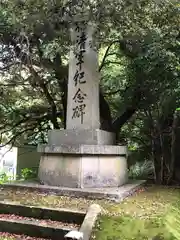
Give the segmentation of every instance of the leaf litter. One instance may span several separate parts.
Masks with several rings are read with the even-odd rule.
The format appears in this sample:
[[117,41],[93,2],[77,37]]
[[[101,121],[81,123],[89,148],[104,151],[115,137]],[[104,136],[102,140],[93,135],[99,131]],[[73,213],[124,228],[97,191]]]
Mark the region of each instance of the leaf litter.
[[48,227],[46,226],[54,227],[58,227],[58,228],[62,227],[66,227],[74,229],[78,229],[80,226],[80,225],[72,223],[66,223],[58,221],[54,221],[49,219],[40,219],[27,217],[23,217],[18,215],[10,214],[0,214],[0,220],[16,220],[20,221],[18,220],[26,221],[34,223],[37,223],[43,226]]
[[119,216],[127,213],[134,216],[148,216],[149,217],[163,213],[168,207],[170,203],[180,197],[180,189],[157,186],[152,185],[147,187],[142,187],[134,194],[123,201],[119,203],[106,200],[94,200],[82,198],[78,198],[67,196],[59,196],[48,193],[44,193],[27,189],[28,190],[16,190],[11,188],[5,189],[2,188],[0,192],[0,201],[19,203],[19,204],[35,206],[55,208],[63,208],[82,211],[86,212],[89,206],[94,203],[99,204],[103,209],[103,214],[106,214],[115,216],[115,215]]
[[0,232],[0,240],[46,240],[48,239],[38,238],[32,237],[24,235],[12,234],[4,232]]

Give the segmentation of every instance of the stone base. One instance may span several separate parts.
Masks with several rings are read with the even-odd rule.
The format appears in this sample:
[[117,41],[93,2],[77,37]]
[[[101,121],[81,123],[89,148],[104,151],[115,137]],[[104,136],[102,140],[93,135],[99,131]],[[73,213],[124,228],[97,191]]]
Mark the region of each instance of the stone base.
[[115,134],[113,133],[98,129],[83,129],[85,130],[79,129],[80,130],[72,129],[68,129],[64,130],[50,130],[48,133],[48,141],[49,145],[59,145],[64,144],[71,145],[72,143],[76,145],[78,144],[97,145],[111,145],[115,144]]
[[58,196],[68,196],[72,198],[74,197],[77,198],[96,199],[106,199],[118,202],[121,201],[131,195],[139,189],[142,188],[142,185],[147,182],[143,180],[129,180],[126,184],[117,188],[86,188],[82,189],[78,188],[72,188],[60,187],[44,185],[40,185],[39,183],[33,182],[24,181],[18,182],[6,183],[1,185],[1,188],[10,189],[10,190],[15,189],[15,191],[20,191],[20,189],[26,190],[35,191],[42,193],[50,194],[54,194]]
[[49,146],[40,146],[38,150],[42,153],[39,170],[39,178],[42,183],[47,185],[56,186],[75,188],[86,188],[109,187],[119,187],[127,182],[127,166],[126,151],[126,147],[122,146],[98,146],[88,145],[70,146],[63,145],[55,147]]

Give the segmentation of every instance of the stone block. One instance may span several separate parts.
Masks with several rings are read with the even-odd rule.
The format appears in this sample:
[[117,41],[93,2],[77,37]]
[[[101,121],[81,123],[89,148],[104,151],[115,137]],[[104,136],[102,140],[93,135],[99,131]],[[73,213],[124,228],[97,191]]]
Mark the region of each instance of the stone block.
[[110,132],[105,131],[98,129],[92,129],[88,130],[84,129],[77,130],[77,129],[68,129],[64,130],[53,130],[49,131],[48,136],[48,143],[51,145],[57,145],[66,144],[75,145],[79,144],[94,145],[113,145],[115,142],[115,134]]
[[44,153],[47,154],[61,154],[66,155],[64,154],[75,155],[83,155],[81,154],[88,155],[110,155],[127,156],[127,150],[126,146],[105,145],[62,145],[58,146],[52,145],[39,145],[38,148],[38,152]]
[[66,156],[53,154],[53,155],[49,154],[45,154],[41,156],[41,157],[39,169],[39,178],[41,183],[53,186],[62,186],[67,187],[72,186],[70,187],[75,188],[80,187],[80,181],[79,177],[81,166],[81,162],[79,157]]
[[[98,153],[101,151],[97,151],[97,154],[92,153],[86,154],[83,151],[83,154],[79,152],[75,154],[69,153],[60,153],[50,151],[42,154],[40,163],[39,172],[39,178],[41,183],[53,186],[57,186],[75,188],[86,188],[109,187],[117,187],[122,185],[127,182],[127,162],[125,152],[120,156],[120,154],[114,154]],[[89,149],[94,146],[89,145]],[[116,147],[115,145],[110,147]],[[117,152],[121,150],[119,149]]]

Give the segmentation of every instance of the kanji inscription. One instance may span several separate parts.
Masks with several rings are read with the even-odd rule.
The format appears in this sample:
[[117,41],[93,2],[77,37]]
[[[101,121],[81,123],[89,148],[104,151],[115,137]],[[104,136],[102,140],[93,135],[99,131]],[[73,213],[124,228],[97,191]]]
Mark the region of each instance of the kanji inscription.
[[86,82],[85,76],[86,78],[85,72],[82,68],[82,67],[84,63],[84,55],[86,52],[86,43],[87,39],[86,32],[86,23],[84,22],[80,22],[82,23],[76,23],[75,27],[76,41],[76,45],[77,49],[75,53],[76,64],[77,70],[76,68],[75,74],[73,78],[75,88],[76,86],[77,88],[77,90],[74,96],[73,95],[73,100],[75,104],[75,108],[74,106],[73,109],[72,119],[76,118],[80,118],[81,124],[83,124],[83,117],[85,113],[86,107],[85,101],[87,96],[87,94],[82,91],[81,88],[81,84],[85,84]]

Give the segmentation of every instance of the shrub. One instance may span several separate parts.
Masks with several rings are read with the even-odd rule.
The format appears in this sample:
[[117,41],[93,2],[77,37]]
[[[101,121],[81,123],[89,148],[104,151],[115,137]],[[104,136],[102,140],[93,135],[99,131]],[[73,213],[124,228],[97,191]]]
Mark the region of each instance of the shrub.
[[10,181],[11,179],[12,181],[12,176],[11,176],[4,172],[1,172],[0,175],[0,184],[2,184]]
[[37,176],[37,171],[33,170],[34,169],[25,168],[21,170],[21,179],[24,180],[35,179]]
[[146,179],[151,176],[153,175],[154,171],[154,167],[152,161],[145,161],[143,162],[137,162],[129,168],[129,178],[136,179],[144,179],[142,178]]

